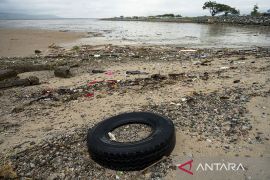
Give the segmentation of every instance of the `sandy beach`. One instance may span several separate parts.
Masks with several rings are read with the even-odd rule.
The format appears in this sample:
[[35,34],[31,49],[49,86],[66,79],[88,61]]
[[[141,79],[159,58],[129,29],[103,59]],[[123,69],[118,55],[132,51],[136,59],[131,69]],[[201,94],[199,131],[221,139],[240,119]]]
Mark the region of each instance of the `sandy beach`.
[[5,29],[1,28],[0,31],[0,56],[28,56],[33,55],[35,50],[41,50],[44,55],[48,52],[48,47],[53,44],[60,45],[66,43],[73,42],[78,39],[82,38],[84,35],[84,33],[72,32],[65,32],[45,30],[33,29]]
[[[14,81],[35,77],[39,79],[39,83],[25,85],[11,84],[7,81],[0,86],[10,85],[15,87],[2,88],[0,93],[1,117],[0,142],[1,162],[8,171],[3,171],[9,175],[15,177],[56,178],[82,178],[105,179],[119,176],[123,179],[129,179],[133,178],[148,179],[155,178],[174,179],[180,176],[175,164],[181,162],[183,158],[215,157],[242,158],[249,157],[253,158],[270,157],[269,110],[269,74],[270,52],[268,48],[226,49],[192,49],[162,46],[121,46],[105,45],[95,46],[87,45],[72,49],[50,49],[46,56],[34,57],[0,58],[0,69],[12,69],[18,73]],[[132,111],[149,111],[159,113],[172,119],[176,128],[176,146],[171,156],[143,172],[119,172],[110,170],[100,166],[90,159],[87,151],[85,138],[88,129],[92,127],[98,122],[113,115]],[[56,77],[54,73],[55,68],[64,66],[69,67],[71,75],[64,78]],[[115,138],[136,138],[137,134],[129,126],[124,129],[132,134],[120,134]],[[257,168],[239,175],[227,175],[231,178],[253,176],[261,167]],[[63,36],[61,40],[67,40],[68,33],[58,33]],[[48,44],[52,42],[47,39]]]

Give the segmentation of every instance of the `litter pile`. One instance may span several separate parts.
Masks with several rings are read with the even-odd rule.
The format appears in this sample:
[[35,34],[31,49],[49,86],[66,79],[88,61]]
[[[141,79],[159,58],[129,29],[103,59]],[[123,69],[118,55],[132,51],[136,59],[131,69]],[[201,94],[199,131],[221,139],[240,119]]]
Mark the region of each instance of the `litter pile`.
[[[113,171],[102,167],[95,163],[89,158],[89,154],[87,150],[85,137],[86,137],[87,128],[83,128],[77,130],[73,135],[61,135],[30,149],[28,149],[11,157],[12,163],[19,177],[34,177],[38,179],[53,179],[58,178],[62,179],[66,178],[70,179],[81,178],[89,178],[98,179],[102,178],[109,179],[114,178],[119,179],[127,179],[134,178],[138,179],[160,178],[165,176],[168,172],[173,170],[176,168],[172,162],[170,157],[151,167],[144,172],[131,172]],[[121,137],[122,139],[126,137]]]
[[[252,141],[249,137],[249,132],[252,128],[252,126],[249,119],[244,116],[247,113],[246,104],[253,96],[257,96],[258,94],[255,89],[259,87],[254,86],[249,89],[236,88],[234,89],[228,89],[221,92],[213,92],[208,94],[200,93],[195,93],[191,96],[186,96],[178,101],[174,101],[170,103],[165,103],[158,105],[151,105],[145,108],[147,110],[162,114],[171,118],[173,121],[177,129],[185,132],[201,141],[207,140],[210,141],[214,140],[219,141],[222,143],[236,143],[241,140],[248,141]],[[268,91],[260,94],[262,96],[266,96],[270,94],[270,92]]]

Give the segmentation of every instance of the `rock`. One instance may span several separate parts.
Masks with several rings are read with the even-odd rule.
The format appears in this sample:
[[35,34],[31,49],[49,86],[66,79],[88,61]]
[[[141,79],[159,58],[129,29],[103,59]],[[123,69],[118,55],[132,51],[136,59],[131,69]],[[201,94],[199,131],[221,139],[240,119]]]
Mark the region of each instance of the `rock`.
[[43,52],[40,50],[35,50],[34,53],[37,54],[41,54]]
[[30,83],[30,85],[38,85],[39,83],[39,78],[35,76],[31,76],[29,77],[28,78],[28,79]]
[[35,168],[35,164],[31,163],[30,162],[30,167],[33,168]]
[[15,77],[17,76],[17,72],[11,69],[7,69],[5,70],[0,70],[0,81],[6,79],[10,78]]
[[60,66],[58,67],[54,70],[54,73],[57,78],[58,77],[67,78],[71,77],[70,67],[68,66]]
[[239,83],[241,81],[239,80],[234,80],[233,83]]
[[200,65],[205,66],[209,66],[211,64],[211,60],[205,60],[201,62]]
[[98,98],[105,98],[106,96],[106,94],[99,94],[95,97]]

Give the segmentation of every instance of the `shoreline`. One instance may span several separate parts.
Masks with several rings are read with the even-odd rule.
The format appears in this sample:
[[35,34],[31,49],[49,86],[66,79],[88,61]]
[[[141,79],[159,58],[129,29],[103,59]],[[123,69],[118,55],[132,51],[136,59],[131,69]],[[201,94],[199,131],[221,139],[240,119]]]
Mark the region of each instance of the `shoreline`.
[[134,40],[109,39],[105,37],[100,33],[96,32],[80,32],[65,30],[52,30],[15,28],[0,28],[0,34],[1,38],[0,45],[0,57],[24,57],[35,56],[35,50],[41,50],[41,55],[45,56],[54,50],[58,48],[63,49],[71,49],[76,46],[88,45],[99,46],[104,46],[112,44],[112,45],[121,46],[146,47],[175,47],[191,49],[232,49],[248,49],[264,47],[266,48],[270,47],[270,45],[242,45],[232,44],[228,46],[214,46],[207,44],[177,44],[171,43],[167,44],[147,43],[132,41]]
[[[175,34],[169,34],[164,30],[159,31],[158,25],[160,24],[155,25],[148,23],[148,28],[154,27],[157,28],[147,34],[131,32],[138,36],[133,38],[131,33],[122,34],[121,32],[112,30],[109,21],[107,30],[105,26],[99,30],[94,30],[90,28],[84,28],[80,31],[73,27],[64,29],[58,28],[55,30],[38,29],[39,25],[34,28],[21,26],[23,28],[13,27],[6,28],[3,26],[0,30],[0,35],[1,39],[0,44],[0,57],[33,56],[35,50],[40,50],[42,55],[46,55],[52,47],[62,47],[66,49],[71,49],[76,46],[87,45],[105,45],[110,44],[122,46],[128,45],[145,47],[148,46],[167,46],[174,47],[199,48],[217,48],[221,49],[226,48],[247,48],[266,47],[270,46],[267,40],[260,41],[261,36],[265,36],[267,37],[269,26],[256,26],[252,27],[252,25],[243,26],[243,31],[248,33],[238,33],[237,27],[232,27],[240,24],[231,25],[233,24],[205,24],[199,25],[191,21],[188,17],[184,24],[192,23],[186,26],[188,27],[192,26],[195,30],[198,25],[198,32],[185,34],[182,36],[177,36],[183,32],[177,29],[172,32]],[[158,19],[150,22],[157,22],[161,24],[161,28],[166,29],[168,24],[163,24],[171,20]],[[222,43],[212,40],[212,38],[217,40],[220,38],[215,33],[222,30],[221,37]],[[239,36],[239,40],[229,41],[227,39],[232,37],[236,40]],[[121,19],[121,21],[135,21],[132,19],[125,19]],[[147,22],[149,20],[139,19],[138,21],[143,21]],[[210,41],[206,40],[205,36],[209,36]],[[205,32],[203,36],[200,35],[200,31]],[[233,32],[237,32],[232,36],[229,34]],[[170,38],[175,36],[174,41]],[[120,19],[110,19],[115,21]],[[223,35],[222,34],[227,32],[230,33]],[[51,29],[49,25],[47,29]],[[69,30],[73,28],[73,32]],[[144,23],[139,23],[143,26]],[[213,33],[213,38],[210,34]],[[173,28],[176,25],[172,25]],[[130,23],[134,25],[135,23]]]
[[209,24],[223,24],[234,25],[263,26],[270,26],[270,17],[268,16],[261,16],[257,17],[247,16],[217,16],[213,17],[209,16],[202,16],[198,17],[192,17],[172,18],[152,18],[144,17],[134,18],[130,17],[118,18],[119,17],[111,18],[103,18],[98,20],[109,21],[130,21],[149,22],[161,22],[182,23],[188,23]]

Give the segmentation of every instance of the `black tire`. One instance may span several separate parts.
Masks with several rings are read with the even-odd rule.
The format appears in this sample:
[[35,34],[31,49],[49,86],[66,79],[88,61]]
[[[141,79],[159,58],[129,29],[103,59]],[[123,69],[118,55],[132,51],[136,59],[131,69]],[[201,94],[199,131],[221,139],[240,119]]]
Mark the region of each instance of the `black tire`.
[[[99,123],[91,129],[89,131],[87,137],[87,144],[89,153],[93,160],[101,165],[111,169],[118,170],[126,171],[137,170],[141,170],[147,167],[153,163],[159,160],[164,156],[169,156],[174,148],[175,144],[175,130],[172,121],[159,115],[147,112],[132,112],[118,115],[105,120]],[[133,124],[135,123],[146,124],[152,128],[152,133],[146,138],[142,140],[133,142],[123,143],[110,140],[108,133],[112,131],[116,128],[128,124]]]

